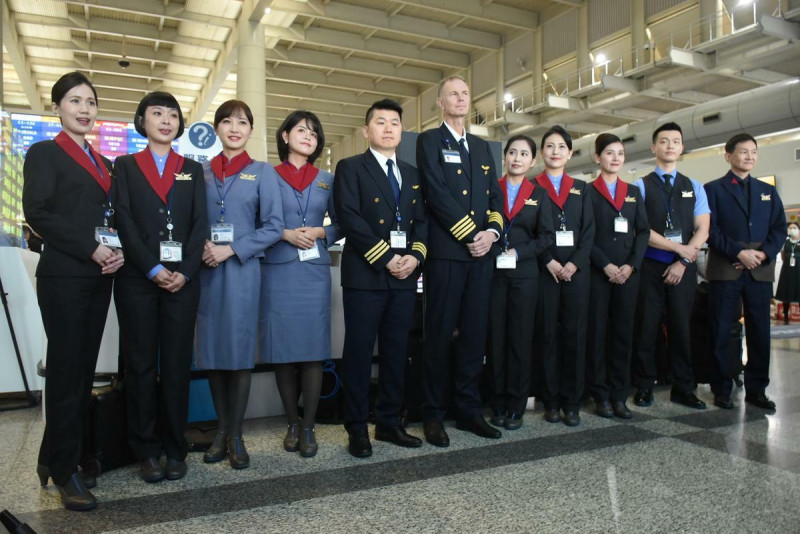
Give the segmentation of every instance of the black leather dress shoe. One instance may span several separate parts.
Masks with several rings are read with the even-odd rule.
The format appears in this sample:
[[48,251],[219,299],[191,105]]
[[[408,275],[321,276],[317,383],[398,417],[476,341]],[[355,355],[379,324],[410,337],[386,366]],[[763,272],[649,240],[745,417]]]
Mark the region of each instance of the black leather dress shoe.
[[422,446],[422,440],[415,436],[409,435],[402,426],[398,425],[394,426],[376,425],[375,430],[375,440],[389,442],[402,447],[413,448],[417,448]]
[[349,440],[348,450],[351,455],[358,458],[365,458],[372,455],[372,448],[366,427],[362,427],[354,430],[348,430]]
[[500,427],[504,427],[506,423],[506,416],[503,412],[498,410],[494,410],[492,415],[490,419],[490,423],[495,426]]
[[79,473],[73,473],[66,483],[63,486],[55,485],[61,496],[62,503],[66,509],[76,511],[84,511],[94,509],[97,504],[95,497],[83,484]]
[[714,400],[714,405],[720,408],[725,409],[734,409],[734,404],[731,399],[730,395],[715,395]]
[[638,406],[643,407],[651,406],[653,403],[653,393],[651,388],[640,388],[636,393],[634,397],[634,404]]
[[557,423],[561,421],[561,416],[559,407],[545,407],[544,418],[547,422],[553,423]]
[[[49,478],[49,469],[47,465],[41,464],[37,464],[37,474],[40,480],[41,487],[47,486]],[[96,478],[82,471],[77,471],[83,484],[86,489],[91,489],[97,486]]]
[[671,402],[677,403],[695,409],[706,409],[706,404],[702,401],[692,392],[686,393],[676,390],[672,390],[670,396]]
[[439,447],[449,447],[450,441],[448,436],[444,428],[442,421],[436,420],[428,420],[423,423],[424,435],[427,442],[432,445]]
[[185,462],[186,461],[173,459],[168,458],[164,472],[167,479],[170,480],[177,480],[182,478],[186,475],[188,468]]
[[227,434],[223,432],[220,432],[216,434],[210,447],[204,454],[203,461],[206,463],[212,463],[220,461],[226,457],[227,453]]
[[632,419],[632,414],[624,401],[611,401],[611,407],[613,411],[613,415],[619,418],[626,419]]
[[605,418],[612,418],[614,414],[612,407],[610,402],[606,400],[597,400],[596,403],[596,415]]
[[763,393],[757,394],[746,394],[745,398],[745,402],[766,410],[774,411],[776,409],[776,405],[767,395]]
[[501,432],[487,423],[485,419],[481,416],[475,416],[470,418],[461,420],[457,420],[456,425],[457,429],[470,432],[478,436],[491,439],[497,439],[503,436]]
[[578,426],[580,423],[580,415],[578,409],[564,409],[564,415],[563,420],[564,424],[571,427]]
[[241,469],[248,468],[250,464],[250,458],[245,446],[244,442],[241,436],[235,436],[227,438],[227,446],[230,466],[234,469]]
[[510,413],[505,419],[504,429],[509,430],[515,430],[519,429],[522,425],[522,420],[523,418],[521,414],[517,413]]
[[146,482],[151,483],[162,481],[167,476],[158,459],[151,457],[139,462],[141,479]]

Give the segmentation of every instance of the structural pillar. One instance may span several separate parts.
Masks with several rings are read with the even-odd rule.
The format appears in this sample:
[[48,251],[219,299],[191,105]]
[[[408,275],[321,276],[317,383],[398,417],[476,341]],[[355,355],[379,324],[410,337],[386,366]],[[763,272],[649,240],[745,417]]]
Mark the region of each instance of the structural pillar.
[[542,88],[544,83],[543,74],[544,73],[542,48],[543,46],[542,27],[540,26],[534,29],[533,40],[532,63],[532,85],[533,103],[537,104],[545,97]]
[[702,21],[701,30],[702,41],[705,42],[722,36],[723,26],[722,28],[723,21],[722,17],[718,17],[718,13],[725,10],[722,0],[700,0],[699,4],[700,12],[700,16]]
[[247,147],[248,153],[256,160],[267,161],[267,119],[265,35],[263,26],[257,21],[252,21],[242,16],[238,23],[237,90],[237,98],[247,103],[253,113],[254,123],[252,136]]
[[501,47],[496,53],[496,77],[497,75],[495,92],[496,108],[501,109],[503,108],[505,101],[505,80],[504,57],[504,49]]
[[626,69],[631,68],[635,68],[646,62],[645,59],[647,57],[643,46],[647,39],[645,32],[646,23],[645,22],[645,0],[631,0],[631,45],[634,50],[630,65],[623,65]]
[[588,2],[584,1],[577,9],[577,27],[576,56],[577,70],[580,71],[592,65],[589,57],[588,28]]

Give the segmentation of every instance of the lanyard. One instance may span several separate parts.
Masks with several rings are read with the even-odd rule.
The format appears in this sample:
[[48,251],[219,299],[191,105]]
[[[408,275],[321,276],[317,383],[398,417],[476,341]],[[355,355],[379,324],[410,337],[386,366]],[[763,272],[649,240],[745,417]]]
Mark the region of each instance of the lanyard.
[[667,216],[666,222],[667,226],[667,229],[672,230],[673,226],[671,216],[671,203],[660,184],[659,185],[658,189],[660,193],[665,204]]
[[508,236],[511,228],[512,228],[515,218],[516,220],[516,214],[514,217],[510,219],[510,221],[508,225],[504,230],[504,249],[507,253],[509,247],[509,243]]
[[[224,215],[226,212],[224,202],[227,195],[231,189],[234,183],[239,176],[239,174],[235,175],[226,189],[224,182],[222,188],[224,194],[220,192],[220,187],[219,180],[214,179],[216,190],[220,199],[217,203],[220,206],[219,215],[217,222],[222,224],[224,221]],[[223,173],[223,182],[225,177]]]
[[[106,211],[104,213],[104,221],[103,223],[104,227],[108,227],[108,218],[112,216],[115,212],[112,206],[111,197],[111,191],[110,187],[107,196],[107,202],[108,202]],[[90,151],[85,151],[94,165],[98,172],[98,174],[102,179],[103,175],[102,169],[100,165],[96,160]]]
[[[562,231],[566,231],[567,229],[567,222],[565,214],[565,211],[561,208],[559,208],[560,214],[560,230]],[[557,208],[558,208],[558,204],[555,204]]]
[[167,222],[166,227],[169,235],[167,240],[171,241],[173,240],[172,231],[174,229],[174,225],[172,221],[171,214],[171,206],[175,185],[174,181],[170,189],[169,195],[169,199],[167,205],[167,216],[166,220]]
[[296,191],[294,191],[296,200],[302,216],[303,222],[302,226],[305,227],[306,223],[308,208],[310,200],[311,193],[314,188],[308,187],[308,190],[305,209],[304,210],[302,206],[299,197],[303,194]]

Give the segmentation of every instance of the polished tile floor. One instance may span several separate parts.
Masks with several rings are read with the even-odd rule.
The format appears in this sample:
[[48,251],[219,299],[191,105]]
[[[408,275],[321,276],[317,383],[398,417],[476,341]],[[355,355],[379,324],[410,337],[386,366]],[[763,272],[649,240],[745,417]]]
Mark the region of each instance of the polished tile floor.
[[[248,470],[233,471],[224,463],[203,465],[201,453],[189,454],[190,471],[185,480],[148,485],[138,480],[136,468],[117,469],[100,477],[95,493],[101,504],[94,512],[80,513],[64,511],[55,488],[40,489],[35,473],[36,455],[43,425],[37,409],[0,413],[0,509],[6,508],[39,533],[247,533],[512,532],[541,533],[800,533],[800,339],[773,340],[772,381],[768,393],[779,405],[775,415],[743,404],[743,390],[735,391],[736,410],[716,410],[707,386],[700,386],[698,393],[710,406],[702,412],[669,403],[669,389],[657,389],[654,407],[632,407],[634,420],[602,419],[586,411],[576,429],[543,421],[540,408],[526,414],[523,427],[490,441],[448,427],[452,446],[441,450],[426,444],[413,451],[374,441],[373,457],[361,461],[346,454],[346,433],[338,426],[318,425],[319,454],[310,460],[282,451],[283,422],[278,417],[247,422],[246,439],[253,463]],[[414,424],[409,432],[422,435],[420,424]]]

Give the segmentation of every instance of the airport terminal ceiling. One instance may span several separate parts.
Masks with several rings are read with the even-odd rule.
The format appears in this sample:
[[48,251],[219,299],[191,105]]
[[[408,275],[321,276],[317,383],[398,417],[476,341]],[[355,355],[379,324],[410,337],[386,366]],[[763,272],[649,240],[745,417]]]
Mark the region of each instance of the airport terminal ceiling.
[[552,122],[562,123],[576,137],[655,120],[660,116],[761,87],[798,79],[800,71],[800,0],[715,1],[633,0],[198,0],[8,0],[3,2],[3,107],[5,111],[49,114],[49,89],[62,73],[77,69],[89,75],[98,89],[101,105],[100,119],[130,121],[138,101],[148,91],[165,90],[176,95],[189,121],[210,120],[218,104],[236,96],[239,20],[261,21],[265,44],[268,140],[290,109],[307,108],[318,113],[325,127],[328,145],[344,157],[370,103],[387,95],[405,104],[405,129],[418,130],[434,125],[439,117],[435,102],[435,84],[447,74],[462,74],[472,83],[475,133],[498,140],[514,133],[541,134]]

